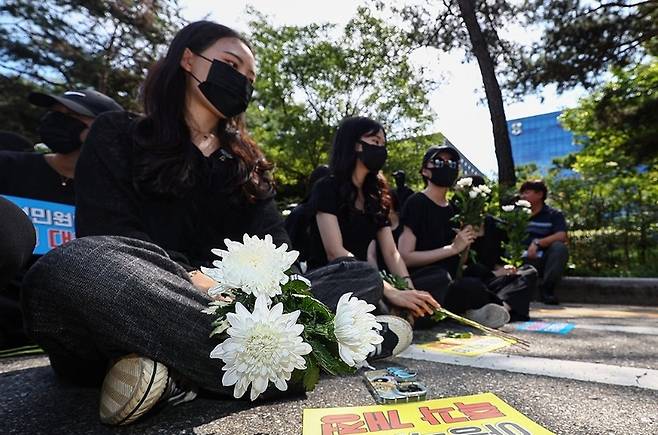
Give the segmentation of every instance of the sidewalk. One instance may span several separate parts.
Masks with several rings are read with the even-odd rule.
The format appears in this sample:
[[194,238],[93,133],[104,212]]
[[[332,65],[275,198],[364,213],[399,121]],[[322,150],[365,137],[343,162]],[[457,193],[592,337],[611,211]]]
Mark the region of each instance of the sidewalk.
[[[16,434],[67,434],[128,433],[170,434],[185,433],[208,434],[301,434],[302,408],[365,405],[373,405],[373,400],[358,376],[339,378],[323,378],[317,388],[306,396],[284,401],[252,404],[244,401],[200,399],[176,408],[169,408],[130,427],[118,429],[107,428],[98,423],[98,391],[62,385],[53,376],[45,356],[0,360],[0,420],[3,424],[3,433]],[[431,398],[465,395],[491,391],[532,419],[556,433],[571,435],[578,434],[652,434],[658,431],[658,390],[599,383],[590,381],[506,371],[493,368],[478,368],[471,365],[452,365],[420,360],[398,358],[378,365],[401,364],[416,368],[428,386]],[[508,347],[492,355],[512,360],[518,357],[542,358],[548,368],[564,365],[566,361],[645,370],[658,370],[658,310],[645,307],[574,305],[554,307],[535,305],[531,315],[549,321],[566,321],[576,323],[576,328],[566,336],[514,331],[511,324],[505,329],[533,342],[530,352]],[[415,341],[433,339],[433,331],[418,333]]]

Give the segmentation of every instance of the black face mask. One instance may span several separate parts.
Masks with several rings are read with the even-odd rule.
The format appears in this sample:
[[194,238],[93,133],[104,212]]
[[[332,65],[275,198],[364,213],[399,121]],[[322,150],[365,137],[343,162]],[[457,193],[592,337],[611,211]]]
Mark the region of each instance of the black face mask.
[[65,154],[72,152],[80,148],[82,144],[80,137],[81,132],[87,128],[86,124],[77,119],[57,111],[49,111],[41,118],[38,132],[42,140],[53,152]]
[[201,55],[197,55],[211,63],[206,80],[202,82],[191,73],[192,77],[199,82],[198,86],[201,92],[215,108],[225,116],[230,118],[245,112],[252,96],[253,91],[253,87],[247,78],[228,64],[218,60],[212,60]]
[[459,170],[456,166],[454,169],[447,166],[437,168],[428,168],[431,172],[431,176],[430,181],[434,184],[441,187],[452,187],[457,179]]
[[373,145],[361,140],[357,141],[362,145],[362,151],[356,153],[363,163],[370,172],[377,172],[382,169],[387,158],[387,150],[385,146]]

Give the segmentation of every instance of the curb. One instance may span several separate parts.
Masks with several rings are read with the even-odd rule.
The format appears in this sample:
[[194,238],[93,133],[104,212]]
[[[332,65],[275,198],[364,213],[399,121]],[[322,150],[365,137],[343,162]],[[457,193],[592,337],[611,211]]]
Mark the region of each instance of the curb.
[[658,278],[620,278],[598,277],[564,277],[556,289],[556,295],[560,301],[569,302],[600,304],[638,305],[643,306],[658,306]]

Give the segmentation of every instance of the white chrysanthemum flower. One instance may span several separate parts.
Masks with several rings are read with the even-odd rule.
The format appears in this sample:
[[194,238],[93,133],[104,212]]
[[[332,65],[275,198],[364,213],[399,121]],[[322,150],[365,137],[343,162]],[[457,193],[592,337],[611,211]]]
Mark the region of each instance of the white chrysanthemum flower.
[[[280,285],[288,282],[288,277],[285,273],[291,266],[300,254],[296,250],[288,251],[285,243],[278,247],[273,244],[271,235],[266,235],[264,239],[260,239],[256,236],[251,237],[245,233],[242,243],[224,239],[228,250],[212,249],[213,253],[223,259],[212,262],[216,269],[201,268],[203,272],[218,282],[220,286],[214,289],[212,293],[226,289],[240,289],[246,293],[253,294],[257,297],[263,295],[270,298],[281,293]],[[210,297],[214,295],[209,292]]]
[[477,190],[473,189],[469,191],[469,197],[473,199],[477,197],[479,194],[480,193],[479,190]]
[[456,183],[458,187],[464,189],[462,188],[468,187],[472,185],[472,178],[468,177],[469,178],[463,178],[458,181]]
[[342,295],[339,300],[334,321],[334,331],[337,339],[340,357],[348,366],[359,367],[363,365],[369,353],[373,351],[376,345],[382,342],[383,338],[377,331],[383,327],[376,321],[376,317],[369,312],[374,310],[375,306],[352,296],[351,292]]
[[487,194],[491,194],[491,188],[485,184],[482,184],[480,187],[480,191],[485,193]]
[[526,200],[519,200],[514,204],[517,206],[523,207],[530,208],[531,206],[530,202]]
[[532,214],[532,212],[530,208],[524,208],[524,212],[525,210],[526,214],[530,214],[528,215]]
[[502,205],[502,210],[506,212],[510,212],[514,210],[515,208],[515,206],[513,205],[504,205],[503,207]]
[[609,161],[605,163],[605,166],[608,167],[617,167],[618,165],[618,163],[614,161]]
[[265,391],[271,381],[280,391],[285,391],[292,372],[296,369],[304,370],[306,366],[303,356],[312,351],[311,345],[304,342],[300,335],[303,331],[304,327],[296,322],[300,314],[299,310],[283,315],[283,304],[279,303],[269,310],[267,297],[258,297],[252,314],[240,303],[236,303],[236,312],[227,314],[227,319],[230,325],[227,331],[229,338],[214,348],[209,357],[221,359],[225,362],[222,384],[226,386],[234,386],[234,398],[241,398],[251,384],[250,397],[252,401]]

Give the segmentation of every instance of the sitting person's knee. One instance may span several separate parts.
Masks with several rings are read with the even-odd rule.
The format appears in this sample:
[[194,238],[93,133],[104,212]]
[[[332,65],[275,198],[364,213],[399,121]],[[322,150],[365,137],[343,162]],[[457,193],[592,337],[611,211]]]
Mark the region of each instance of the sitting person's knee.
[[548,249],[550,252],[554,252],[566,254],[568,255],[568,248],[567,246],[564,242],[560,241],[556,241],[552,243]]

